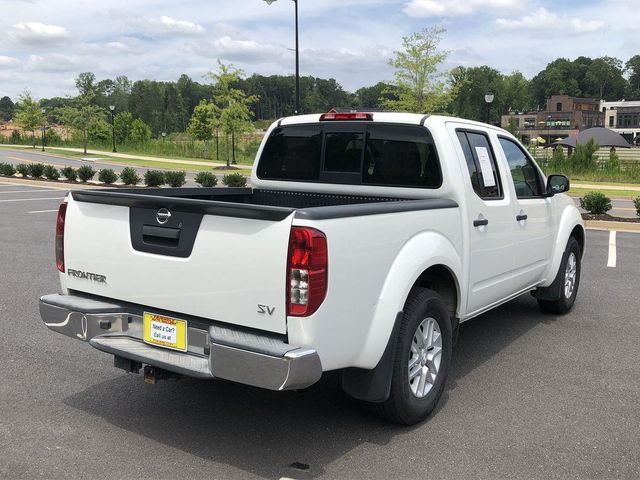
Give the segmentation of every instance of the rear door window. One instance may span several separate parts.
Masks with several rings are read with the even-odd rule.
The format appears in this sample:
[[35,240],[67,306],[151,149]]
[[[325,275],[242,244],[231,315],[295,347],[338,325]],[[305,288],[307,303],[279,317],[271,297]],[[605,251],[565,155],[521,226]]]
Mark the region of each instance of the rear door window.
[[390,125],[374,125],[367,127],[367,138],[363,174],[363,184],[369,184],[437,188],[441,185],[442,181],[441,169],[433,140],[427,130],[419,127]]
[[260,178],[287,180],[294,180],[317,181],[319,177],[322,143],[322,131],[320,125],[301,125],[297,126],[279,127],[272,132],[261,156],[257,173]]
[[329,124],[286,126],[275,129],[266,143],[257,168],[258,178],[281,180],[298,180],[316,182],[428,188],[438,188],[442,183],[442,176],[438,157],[433,140],[428,130],[422,127],[402,125],[376,124],[359,122],[338,122]]
[[472,186],[477,195],[484,199],[499,199],[503,198],[501,182],[494,154],[487,137],[484,133],[465,130],[457,130],[457,135],[463,151],[468,169]]

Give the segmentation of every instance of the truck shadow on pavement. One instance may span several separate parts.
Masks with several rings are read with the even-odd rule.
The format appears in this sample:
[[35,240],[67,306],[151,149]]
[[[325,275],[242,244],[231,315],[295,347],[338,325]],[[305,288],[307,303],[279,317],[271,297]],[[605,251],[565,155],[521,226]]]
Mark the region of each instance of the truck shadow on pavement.
[[[302,392],[273,392],[221,381],[204,381],[189,379],[164,381],[154,386],[143,385],[141,375],[124,375],[93,386],[64,400],[67,405],[103,419],[114,426],[207,460],[228,465],[265,478],[279,478],[283,476],[314,478],[325,473],[325,467],[363,444],[387,445],[396,435],[412,434],[415,429],[429,430],[429,420],[412,428],[401,427],[379,420],[366,408],[345,396],[340,390],[340,374],[328,374],[317,384]],[[449,391],[455,388],[457,382],[535,326],[551,318],[540,313],[533,299],[524,296],[461,326],[458,344],[454,351],[450,380],[439,405],[430,418],[437,417],[446,407]],[[294,462],[310,466],[305,472],[290,467]]]

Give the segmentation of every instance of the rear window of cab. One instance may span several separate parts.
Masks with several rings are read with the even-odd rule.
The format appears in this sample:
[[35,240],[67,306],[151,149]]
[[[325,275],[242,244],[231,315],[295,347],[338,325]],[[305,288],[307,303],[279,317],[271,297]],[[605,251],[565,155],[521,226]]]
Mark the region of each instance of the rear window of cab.
[[327,123],[294,125],[277,127],[271,132],[258,163],[257,178],[269,180],[292,181],[427,188],[439,188],[442,183],[441,169],[434,143],[429,131],[423,127],[393,124],[354,122]]

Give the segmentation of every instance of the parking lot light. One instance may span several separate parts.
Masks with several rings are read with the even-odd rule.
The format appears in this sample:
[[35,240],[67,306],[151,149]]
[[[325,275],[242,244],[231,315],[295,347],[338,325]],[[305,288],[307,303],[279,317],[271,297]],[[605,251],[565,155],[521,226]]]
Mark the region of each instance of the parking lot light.
[[42,135],[42,152],[46,151],[45,150],[45,143],[46,123],[47,120],[46,115],[46,109],[42,107],[41,112],[43,116]]
[[112,152],[115,153],[116,151],[115,132],[114,113],[115,109],[115,105],[109,105],[109,109],[111,114],[112,132],[112,141],[113,145]]
[[[300,84],[299,61],[299,40],[298,17],[298,0],[293,0],[295,7],[295,67],[296,71],[295,76],[295,115],[300,114]],[[278,0],[263,0],[269,5]]]

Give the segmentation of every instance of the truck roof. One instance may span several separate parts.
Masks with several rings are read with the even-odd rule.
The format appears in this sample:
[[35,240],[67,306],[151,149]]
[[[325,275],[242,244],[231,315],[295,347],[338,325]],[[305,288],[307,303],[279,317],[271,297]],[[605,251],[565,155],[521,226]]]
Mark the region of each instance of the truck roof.
[[[443,124],[450,121],[467,124],[473,126],[497,130],[506,133],[502,128],[490,125],[480,122],[451,116],[395,112],[370,112],[373,118],[372,122],[396,123],[401,124],[434,126]],[[308,114],[296,116],[285,117],[279,120],[278,125],[293,125],[300,124],[319,123],[322,114]]]

